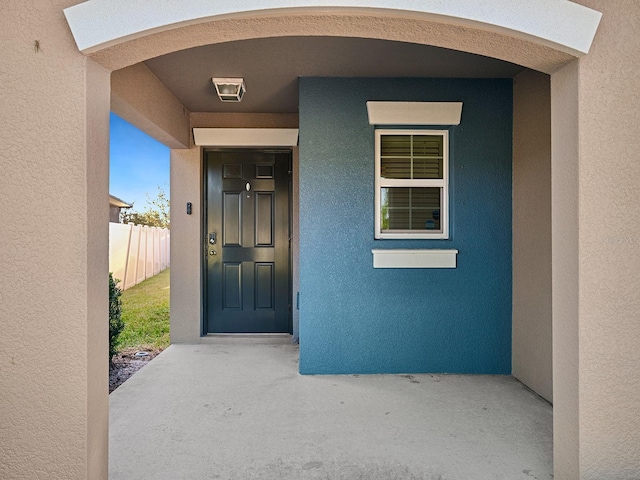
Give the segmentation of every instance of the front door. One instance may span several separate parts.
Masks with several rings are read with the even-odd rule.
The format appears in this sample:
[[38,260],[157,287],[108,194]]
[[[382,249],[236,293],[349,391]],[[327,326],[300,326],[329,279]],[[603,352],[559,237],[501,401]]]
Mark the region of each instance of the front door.
[[290,292],[289,176],[291,151],[249,151],[205,151],[206,185],[206,308],[205,333],[290,333]]

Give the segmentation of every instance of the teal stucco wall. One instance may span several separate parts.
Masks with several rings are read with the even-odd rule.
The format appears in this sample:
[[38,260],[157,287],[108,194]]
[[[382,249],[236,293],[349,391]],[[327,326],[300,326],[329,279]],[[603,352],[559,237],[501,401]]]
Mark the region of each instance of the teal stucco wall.
[[[304,374],[373,373],[436,373],[509,374],[511,369],[512,205],[512,81],[503,79],[461,79],[311,78],[300,78],[300,372]],[[374,240],[374,127],[368,124],[366,101],[463,101],[462,124],[450,128],[450,238],[446,240]],[[373,269],[371,250],[384,248],[451,248],[459,250],[457,269]]]

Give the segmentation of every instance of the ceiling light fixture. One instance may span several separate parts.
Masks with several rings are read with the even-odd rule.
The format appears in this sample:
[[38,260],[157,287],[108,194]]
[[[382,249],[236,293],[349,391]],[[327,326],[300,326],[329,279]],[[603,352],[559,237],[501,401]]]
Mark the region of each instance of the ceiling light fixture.
[[213,77],[212,81],[215,86],[217,94],[222,102],[240,102],[246,90],[246,86],[243,78],[217,78]]

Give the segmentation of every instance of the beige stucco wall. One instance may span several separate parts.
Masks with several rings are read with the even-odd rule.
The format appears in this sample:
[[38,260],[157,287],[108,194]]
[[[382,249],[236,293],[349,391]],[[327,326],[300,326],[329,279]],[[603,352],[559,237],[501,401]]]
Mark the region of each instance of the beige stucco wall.
[[85,307],[86,320],[80,316],[80,325],[86,329],[86,371],[77,379],[81,388],[86,387],[86,479],[98,479],[106,477],[108,457],[108,383],[104,381],[108,376],[108,324],[106,320],[109,311],[108,278],[105,273],[108,268],[108,225],[108,208],[104,203],[109,194],[109,119],[110,85],[109,72],[89,59],[86,63],[85,138],[84,157],[80,159],[84,164],[86,209],[82,209],[86,220],[86,239],[83,244],[86,257],[81,259],[85,264],[86,276],[83,280],[87,295]]
[[553,354],[554,438],[554,469],[556,478],[571,480],[579,478],[579,465],[578,338],[579,317],[578,308],[579,273],[578,264],[579,243],[578,238],[579,227],[578,214],[578,167],[579,163],[578,128],[578,63],[574,62],[551,76],[552,107],[551,111],[552,127],[552,294],[553,328],[552,332]]
[[111,76],[111,111],[156,139],[170,148],[188,148],[190,143],[189,118],[189,112],[152,72],[148,69],[144,63],[141,63],[113,72]]
[[579,260],[579,374],[580,452],[581,478],[588,480],[609,478],[623,480],[640,478],[640,217],[637,212],[640,205],[640,136],[637,129],[640,124],[640,34],[640,2],[633,0],[588,0],[583,3],[603,11],[604,15],[591,53],[579,63]]
[[640,252],[637,247],[640,239],[640,220],[637,215],[640,144],[636,126],[640,120],[640,90],[636,79],[640,77],[638,23],[640,16],[640,3],[633,1],[586,0],[579,2],[605,12],[590,55],[552,75],[552,109],[553,293],[554,413],[554,442],[555,478],[637,480],[640,470],[640,351],[638,344],[640,337],[640,276]]
[[514,376],[546,399],[552,402],[552,346],[551,219],[551,118],[550,79],[548,75],[528,70],[514,78],[513,174],[513,310],[512,333],[512,372]]
[[[170,337],[172,343],[200,343],[202,302],[201,298],[202,286],[201,264],[204,254],[201,238],[202,206],[202,186],[203,178],[201,152],[200,147],[193,146],[189,149],[172,149],[170,155],[170,164],[171,230],[172,234],[170,250],[171,262],[170,281],[171,285],[170,298]],[[186,215],[186,202],[192,202],[192,215]]]
[[75,1],[71,0],[32,1],[4,0],[0,20],[0,163],[2,170],[0,177],[0,326],[0,479],[105,479],[107,467],[108,361],[107,327],[108,297],[107,271],[109,72],[78,52],[61,11]]

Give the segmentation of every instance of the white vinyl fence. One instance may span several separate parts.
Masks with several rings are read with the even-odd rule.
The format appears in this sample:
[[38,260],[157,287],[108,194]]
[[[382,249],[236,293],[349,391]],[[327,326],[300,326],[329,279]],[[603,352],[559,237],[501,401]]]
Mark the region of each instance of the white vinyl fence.
[[113,277],[120,280],[119,287],[125,290],[159,273],[169,267],[170,261],[170,231],[166,229],[131,224],[109,223],[109,271],[113,273]]

